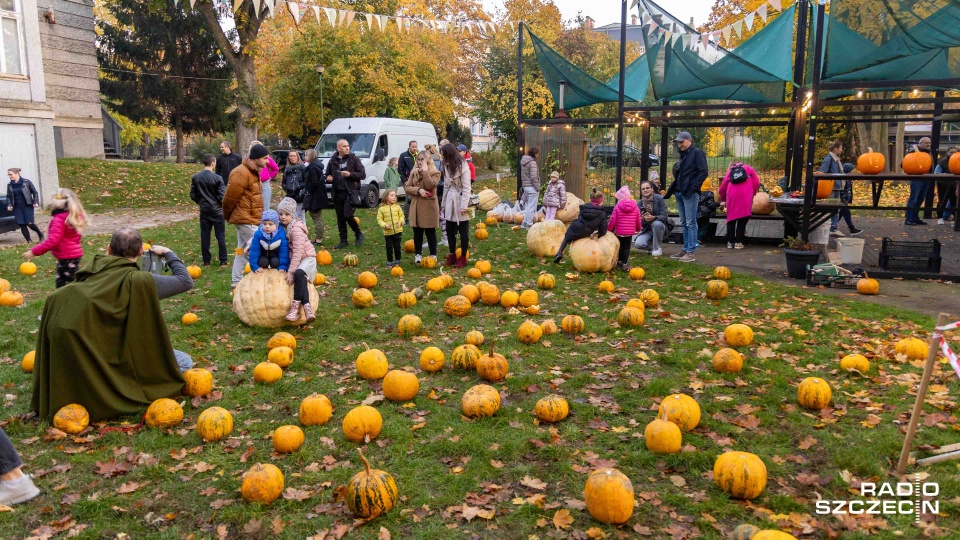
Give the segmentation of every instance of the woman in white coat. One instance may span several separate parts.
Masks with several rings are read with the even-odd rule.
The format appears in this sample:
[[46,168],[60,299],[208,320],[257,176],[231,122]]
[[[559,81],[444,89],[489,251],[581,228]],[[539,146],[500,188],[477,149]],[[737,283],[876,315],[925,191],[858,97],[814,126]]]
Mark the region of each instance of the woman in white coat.
[[[446,231],[450,252],[444,265],[461,268],[467,264],[467,252],[469,248],[469,237],[470,215],[469,204],[471,193],[471,183],[469,166],[453,145],[449,143],[440,148],[446,175],[446,183],[441,204],[446,222]],[[461,257],[456,257],[457,239],[459,234],[461,245]]]

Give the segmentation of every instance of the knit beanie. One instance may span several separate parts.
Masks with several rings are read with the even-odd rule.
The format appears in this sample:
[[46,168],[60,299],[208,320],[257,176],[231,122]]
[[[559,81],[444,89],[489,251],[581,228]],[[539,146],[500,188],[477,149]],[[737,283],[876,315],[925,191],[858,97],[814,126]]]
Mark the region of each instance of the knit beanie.
[[284,213],[293,216],[297,216],[297,204],[295,200],[289,197],[284,197],[280,202],[277,207],[277,213]]
[[631,199],[631,194],[629,189],[627,186],[623,186],[616,192],[615,196],[618,201],[627,200]]
[[268,221],[272,222],[279,226],[280,224],[279,217],[277,212],[273,210],[265,210],[262,215],[261,224]]
[[258,159],[265,157],[269,155],[269,151],[265,145],[261,144],[254,144],[250,149],[249,158],[253,160]]

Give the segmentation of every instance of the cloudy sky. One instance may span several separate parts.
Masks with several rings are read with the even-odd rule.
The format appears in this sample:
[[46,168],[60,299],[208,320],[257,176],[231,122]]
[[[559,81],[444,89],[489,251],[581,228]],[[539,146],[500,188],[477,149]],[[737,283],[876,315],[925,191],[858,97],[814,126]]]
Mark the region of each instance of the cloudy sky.
[[[563,19],[568,20],[572,19],[580,12],[593,18],[598,26],[620,22],[621,0],[594,0],[590,1],[578,0],[553,0],[554,4],[560,9]],[[670,0],[656,3],[686,23],[693,17],[697,26],[707,20],[714,0]],[[503,5],[502,0],[483,0],[483,4],[487,12],[492,14]],[[636,8],[630,13],[637,13]]]

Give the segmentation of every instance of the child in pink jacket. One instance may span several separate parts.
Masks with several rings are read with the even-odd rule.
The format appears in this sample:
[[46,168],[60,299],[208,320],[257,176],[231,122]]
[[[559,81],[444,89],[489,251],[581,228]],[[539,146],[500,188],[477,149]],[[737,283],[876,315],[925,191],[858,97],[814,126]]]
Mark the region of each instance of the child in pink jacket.
[[289,313],[284,317],[288,321],[294,322],[298,320],[302,309],[307,325],[316,319],[314,307],[310,305],[309,283],[312,283],[317,273],[316,256],[316,251],[311,241],[305,223],[297,218],[297,203],[293,198],[285,197],[280,202],[278,206],[278,215],[288,240],[290,259],[289,267],[286,278],[288,285],[293,285],[294,291]]
[[727,249],[743,249],[746,226],[752,214],[752,206],[754,197],[760,190],[760,180],[755,170],[750,166],[734,160],[730,165],[719,189],[720,202],[726,206]]
[[60,188],[50,204],[52,217],[49,225],[47,239],[22,255],[28,261],[49,251],[57,260],[56,273],[56,287],[59,288],[74,281],[76,272],[79,268],[83,253],[81,241],[81,234],[87,224],[84,210],[75,192],[69,189]]
[[618,201],[609,219],[607,229],[612,232],[618,237],[620,244],[618,259],[618,266],[623,270],[629,272],[628,260],[633,236],[642,228],[641,213],[637,204],[632,198],[628,186],[623,186],[616,192],[615,196]]

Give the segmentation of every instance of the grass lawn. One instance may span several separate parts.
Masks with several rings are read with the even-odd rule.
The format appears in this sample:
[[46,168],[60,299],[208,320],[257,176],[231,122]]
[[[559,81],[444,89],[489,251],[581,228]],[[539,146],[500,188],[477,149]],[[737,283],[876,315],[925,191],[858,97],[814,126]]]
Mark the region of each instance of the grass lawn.
[[198,164],[186,164],[73,158],[57,159],[60,185],[77,192],[87,210],[93,213],[99,213],[112,208],[146,208],[195,205],[189,198],[190,178],[203,168]]
[[[105,431],[121,421],[93,425],[82,435],[64,438],[44,425],[16,418],[28,410],[33,381],[19,367],[20,358],[33,348],[44,298],[53,290],[53,259],[40,257],[35,277],[18,274],[19,250],[0,250],[0,274],[27,297],[24,308],[2,308],[0,382],[4,385],[3,424],[44,493],[35,501],[0,512],[0,538],[20,538],[57,532],[95,538],[190,538],[339,537],[355,526],[350,538],[377,538],[385,528],[395,538],[725,538],[740,522],[787,531],[804,538],[907,538],[951,536],[959,529],[957,461],[920,469],[928,482],[939,482],[940,513],[915,524],[912,516],[816,516],[814,501],[859,499],[859,482],[891,482],[921,367],[893,353],[893,342],[904,336],[926,337],[934,320],[916,313],[832,297],[734,274],[727,299],[711,302],[703,296],[712,268],[632,255],[647,271],[643,282],[612,273],[615,294],[598,292],[603,275],[564,276],[572,266],[545,264],[527,253],[523,231],[491,226],[489,240],[474,241],[473,259],[492,260],[493,272],[484,278],[505,290],[535,289],[538,274],[545,269],[557,277],[556,289],[540,292],[541,314],[532,317],[478,304],[464,319],[444,315],[442,302],[469,281],[465,269],[452,272],[456,287],[426,296],[412,308],[399,309],[396,300],[403,287],[422,287],[441,271],[416,268],[405,253],[403,278],[388,275],[372,209],[358,213],[369,242],[350,251],[360,256],[358,268],[340,266],[341,251],[321,271],[328,276],[315,325],[291,330],[298,340],[295,361],[273,386],[253,383],[253,367],[266,359],[266,343],[274,330],[245,327],[232,311],[228,270],[205,269],[192,292],[161,302],[174,346],[186,351],[215,375],[216,391],[208,401],[184,404],[184,424],[169,430]],[[356,447],[340,432],[343,415],[366,399],[383,414],[383,433],[362,448],[375,467],[391,472],[402,494],[394,510],[366,525],[353,520],[337,497],[339,487],[361,468]],[[475,421],[461,417],[460,398],[469,387],[482,382],[476,373],[451,369],[450,354],[471,328],[480,330],[510,362],[510,376],[496,386],[504,402],[495,416]],[[584,509],[583,488],[590,470],[614,466],[631,478],[638,500],[632,518],[621,528],[598,523]],[[684,435],[681,453],[660,456],[645,449],[644,432],[662,398],[677,391],[693,396],[703,410],[699,426]],[[770,475],[764,493],[749,503],[730,499],[712,481],[713,460],[727,449],[752,452],[762,459]],[[380,399],[380,383],[359,379],[353,364],[364,343],[384,351],[393,367],[416,371],[421,389],[413,402],[398,404]],[[955,381],[946,365],[937,368],[916,444],[943,445],[957,441]],[[296,424],[300,400],[314,391],[328,395],[336,410],[326,426],[304,428],[307,443],[295,454],[275,455],[269,436],[279,425]],[[726,324],[749,323],[757,333],[740,374],[717,374],[709,366]],[[284,472],[287,491],[269,507],[246,502],[238,494],[242,473],[256,462],[273,463]],[[175,249],[188,264],[199,262],[196,220],[145,231],[143,240]],[[580,336],[554,334],[531,346],[518,342],[515,331],[525,319],[559,321],[567,313],[583,316],[587,329]],[[193,429],[199,412],[214,404],[232,411],[236,427],[228,440],[205,445]],[[614,320],[626,301],[648,287],[660,292],[660,308],[648,308],[643,328],[620,329]],[[831,407],[815,413],[798,407],[796,385],[806,376],[824,377],[834,389]],[[554,392],[570,402],[571,416],[556,425],[538,424],[532,412],[538,399]],[[349,300],[361,270],[373,270],[379,277],[373,308],[357,310]],[[418,360],[422,348],[440,346],[449,362],[440,374],[421,373]],[[872,365],[867,377],[840,372],[839,357],[855,351],[868,356]],[[397,320],[408,311],[423,319],[424,335],[410,339],[396,334]],[[86,239],[88,257],[107,244],[106,236]],[[333,213],[327,212],[327,244],[335,243]],[[191,310],[200,322],[182,327],[180,317]]]

